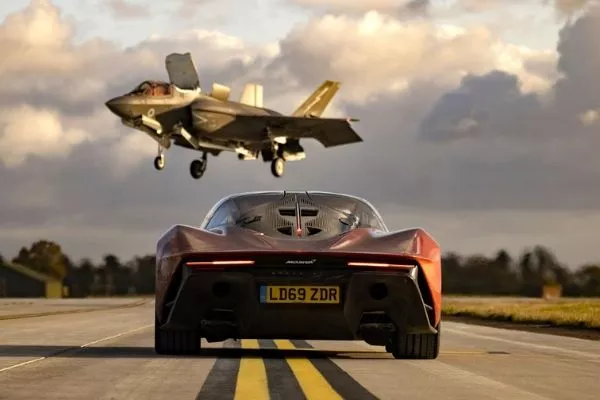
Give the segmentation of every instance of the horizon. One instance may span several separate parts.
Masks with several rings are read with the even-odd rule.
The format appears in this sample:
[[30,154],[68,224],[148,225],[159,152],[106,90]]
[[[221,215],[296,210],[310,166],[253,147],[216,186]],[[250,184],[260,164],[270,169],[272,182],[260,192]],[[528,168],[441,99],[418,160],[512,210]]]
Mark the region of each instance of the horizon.
[[[595,154],[600,145],[600,82],[597,78],[600,62],[595,50],[600,42],[600,7],[595,0],[579,2],[531,0],[525,4],[511,2],[358,0],[350,5],[336,0],[231,1],[227,6],[215,1],[178,0],[167,8],[166,3],[137,0],[17,0],[0,5],[0,43],[8,56],[0,62],[0,183],[0,255],[16,255],[20,248],[42,238],[59,243],[67,255],[86,255],[95,260],[110,252],[124,260],[153,253],[158,237],[174,224],[198,225],[213,205],[228,194],[293,187],[344,193],[364,198],[376,207],[391,231],[416,226],[426,229],[440,244],[444,253],[493,255],[502,248],[514,255],[539,244],[551,250],[569,269],[600,262],[596,227],[600,225],[600,160]],[[163,60],[170,51],[192,53],[204,90],[214,82],[230,86],[234,99],[249,81],[264,85],[265,107],[289,114],[324,79],[340,80],[343,85],[323,117],[357,117],[361,121],[352,125],[364,142],[326,150],[316,141],[303,141],[307,160],[288,163],[285,177],[274,179],[263,161],[239,161],[232,153],[209,158],[207,174],[197,182],[190,177],[186,165],[200,153],[172,147],[166,151],[166,168],[158,173],[152,166],[157,144],[144,134],[125,127],[104,107],[104,102],[147,79],[168,79]]]

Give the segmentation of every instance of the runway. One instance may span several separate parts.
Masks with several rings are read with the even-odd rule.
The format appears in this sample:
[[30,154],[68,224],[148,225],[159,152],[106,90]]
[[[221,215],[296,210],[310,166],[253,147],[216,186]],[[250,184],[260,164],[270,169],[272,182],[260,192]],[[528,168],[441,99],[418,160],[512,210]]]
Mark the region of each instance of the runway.
[[229,341],[211,344],[203,342],[205,351],[201,356],[185,357],[157,356],[153,349],[153,303],[149,301],[142,305],[89,312],[0,320],[0,399],[269,399],[501,399],[578,399],[597,399],[600,388],[600,342],[565,337],[448,322],[443,325],[440,357],[436,360],[395,360],[381,348],[359,342],[260,340]]

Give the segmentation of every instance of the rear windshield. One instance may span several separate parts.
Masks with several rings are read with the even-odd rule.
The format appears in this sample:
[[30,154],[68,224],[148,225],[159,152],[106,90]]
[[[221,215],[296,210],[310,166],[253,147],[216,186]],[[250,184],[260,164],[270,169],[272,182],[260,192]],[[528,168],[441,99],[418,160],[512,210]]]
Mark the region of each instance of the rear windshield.
[[377,211],[367,203],[353,197],[331,194],[323,194],[289,193],[285,195],[275,193],[273,194],[255,194],[243,195],[228,199],[217,208],[207,221],[205,228],[210,230],[231,226],[237,226],[258,231],[266,235],[278,237],[297,237],[298,222],[301,228],[301,238],[323,238],[338,235],[349,230],[359,228],[371,228],[388,231]]

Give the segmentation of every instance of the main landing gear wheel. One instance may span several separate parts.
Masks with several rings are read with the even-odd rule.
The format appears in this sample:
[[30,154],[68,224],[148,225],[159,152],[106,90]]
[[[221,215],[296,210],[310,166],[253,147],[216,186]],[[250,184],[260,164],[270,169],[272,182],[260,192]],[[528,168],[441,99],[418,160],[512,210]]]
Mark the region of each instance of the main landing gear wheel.
[[155,169],[160,171],[161,170],[165,167],[165,158],[163,154],[162,154],[154,158],[154,165]]
[[206,170],[207,164],[207,159],[206,152],[203,156],[202,159],[192,161],[190,165],[190,172],[191,176],[195,179],[199,179],[202,177]]
[[271,166],[271,170],[272,174],[276,177],[281,177],[284,173],[285,165],[285,161],[283,158],[277,157],[272,161]]

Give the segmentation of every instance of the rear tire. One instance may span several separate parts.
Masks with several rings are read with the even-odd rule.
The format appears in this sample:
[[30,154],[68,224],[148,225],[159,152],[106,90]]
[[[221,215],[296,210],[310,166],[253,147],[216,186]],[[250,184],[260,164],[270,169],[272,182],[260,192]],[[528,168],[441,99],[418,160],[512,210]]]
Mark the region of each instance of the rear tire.
[[164,330],[160,328],[158,320],[155,320],[155,351],[157,354],[170,355],[189,355],[198,354],[201,349],[201,339],[198,332],[192,330],[176,331]]
[[438,326],[438,332],[435,334],[401,334],[396,336],[393,341],[386,346],[386,351],[391,352],[395,359],[435,359],[439,356],[440,333],[441,322]]

